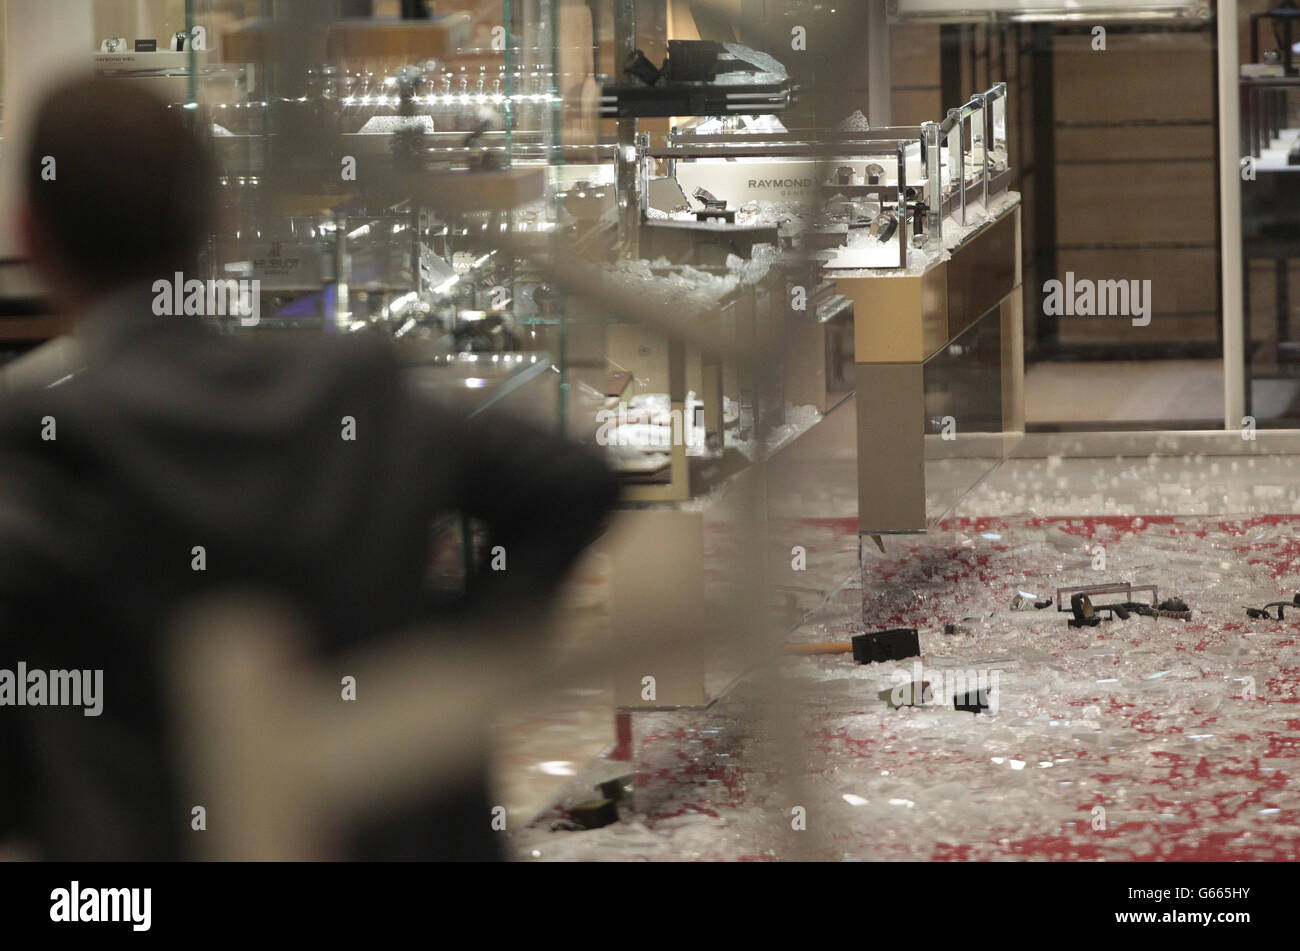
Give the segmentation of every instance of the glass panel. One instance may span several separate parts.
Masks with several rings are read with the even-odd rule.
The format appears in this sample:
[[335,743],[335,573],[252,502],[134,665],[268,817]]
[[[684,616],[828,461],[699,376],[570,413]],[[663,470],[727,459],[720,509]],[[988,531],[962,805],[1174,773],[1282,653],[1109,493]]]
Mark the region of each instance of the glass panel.
[[979,200],[982,200],[982,191],[979,187],[983,177],[986,159],[986,150],[984,128],[984,116],[982,111],[974,111],[968,120],[967,179]]
[[944,199],[953,203],[952,214],[956,215],[958,221],[962,220],[963,187],[964,177],[963,146],[962,142],[963,138],[962,123],[956,122],[945,138],[943,149],[943,167]]
[[990,161],[992,166],[999,169],[1007,166],[1008,155],[1007,148],[1007,97],[1003,95],[994,100],[992,104],[993,120],[993,134],[990,140]]
[[[231,0],[131,3],[97,0],[94,33],[120,49],[96,60],[100,72],[148,84],[175,108],[190,111],[218,157],[223,209],[204,262],[206,279],[243,281],[256,292],[256,321],[234,312],[214,317],[231,331],[383,332],[398,338],[408,361],[422,367],[422,386],[441,381],[457,404],[491,406],[507,393],[558,414],[557,398],[539,399],[539,390],[557,391],[565,376],[551,372],[553,335],[534,329],[543,310],[555,321],[557,310],[523,262],[501,245],[546,234],[556,222],[543,165],[561,145],[555,97],[554,3],[549,0],[441,4],[431,20],[398,20],[398,3],[349,4],[366,16],[337,18],[324,4]],[[159,51],[134,53],[138,40],[153,38]],[[509,382],[522,373],[531,381],[526,388]]]
[[1288,44],[1293,26],[1288,13],[1278,10],[1276,21],[1267,13],[1259,21],[1241,19],[1243,31],[1256,30],[1257,62],[1242,65],[1241,87],[1243,164],[1240,186],[1242,209],[1244,317],[1246,388],[1245,414],[1260,428],[1300,427],[1300,309],[1300,238],[1296,224],[1300,216],[1300,82],[1295,55]]
[[924,365],[926,518],[929,525],[948,516],[968,489],[1002,460],[1004,449],[1004,416],[1001,355],[1002,345],[1001,324],[996,314],[971,326]]
[[1107,31],[1103,53],[1090,31],[1061,24],[999,26],[992,42],[1007,45],[1033,36],[1033,50],[1017,57],[1018,80],[1008,84],[1027,99],[1012,100],[1008,117],[1011,150],[1031,158],[1011,165],[1043,172],[1021,178],[1024,283],[1026,428],[1030,430],[1201,429],[1223,427],[1223,371],[1219,268],[1218,163],[1213,23],[1190,18],[1175,25],[1137,22]]

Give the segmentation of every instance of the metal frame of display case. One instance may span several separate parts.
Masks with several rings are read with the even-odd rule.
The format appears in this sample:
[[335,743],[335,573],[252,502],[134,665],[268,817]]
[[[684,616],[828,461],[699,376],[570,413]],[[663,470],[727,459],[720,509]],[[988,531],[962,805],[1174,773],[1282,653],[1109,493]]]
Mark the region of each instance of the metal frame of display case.
[[[933,230],[941,237],[941,220],[959,210],[961,224],[966,225],[966,209],[971,188],[964,174],[967,143],[975,150],[973,117],[981,116],[981,144],[982,162],[978,185],[979,200],[986,208],[990,196],[1009,190],[1012,175],[1010,167],[994,171],[988,155],[998,147],[996,127],[996,104],[1001,101],[1005,110],[1007,95],[1006,83],[1000,81],[983,93],[976,94],[964,105],[950,110],[942,123],[923,123],[929,149],[923,151],[929,164],[928,174],[940,181],[939,194],[943,196]],[[964,169],[960,185],[951,185],[949,194],[943,188],[939,148],[945,136],[951,138],[952,131],[960,126],[962,131],[957,137],[959,167]],[[1004,137],[1001,145],[1007,145]]]

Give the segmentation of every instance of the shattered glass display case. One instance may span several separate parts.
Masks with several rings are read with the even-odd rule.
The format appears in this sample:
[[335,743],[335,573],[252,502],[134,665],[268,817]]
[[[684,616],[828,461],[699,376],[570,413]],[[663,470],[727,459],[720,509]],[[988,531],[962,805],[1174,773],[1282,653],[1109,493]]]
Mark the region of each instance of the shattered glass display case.
[[655,220],[682,221],[722,219],[739,224],[784,226],[786,235],[798,234],[828,269],[905,268],[922,263],[908,249],[943,246],[945,231],[967,227],[967,205],[986,206],[1008,190],[1011,177],[1006,150],[1006,87],[1001,82],[938,121],[911,127],[870,128],[860,111],[835,130],[786,131],[778,120],[710,120],[670,131],[662,148],[644,147],[647,215]]
[[500,2],[417,20],[337,18],[309,11],[277,19],[267,9],[202,1],[185,5],[194,62],[191,95],[178,103],[208,132],[221,169],[223,221],[209,248],[211,278],[244,282],[258,287],[258,321],[229,320],[230,332],[289,330],[334,333],[379,333],[392,336],[420,384],[475,412],[504,405],[557,426],[565,374],[548,335],[538,335],[540,282],[523,280],[510,243],[547,229],[551,216],[543,158],[557,142],[554,56],[547,3]]
[[[940,519],[1003,457],[1023,426],[1019,305],[1019,195],[1009,190],[1013,172],[1008,163],[1006,86],[1000,82],[938,120],[911,127],[871,127],[859,112],[831,131],[786,131],[777,118],[708,120],[670,131],[661,146],[641,143],[646,225],[653,254],[689,241],[696,250],[710,235],[730,242],[733,251],[769,241],[787,261],[803,260],[834,286],[852,341],[827,350],[826,377],[834,378],[847,348],[858,398],[859,446],[873,449],[859,454],[859,521],[862,534],[919,532]],[[809,326],[807,311],[793,325]]]

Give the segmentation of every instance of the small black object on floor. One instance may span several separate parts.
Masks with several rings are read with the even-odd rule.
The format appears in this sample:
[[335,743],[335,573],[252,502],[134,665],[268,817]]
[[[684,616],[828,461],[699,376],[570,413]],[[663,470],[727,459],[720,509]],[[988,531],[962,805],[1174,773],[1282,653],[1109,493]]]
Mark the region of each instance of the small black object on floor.
[[992,709],[989,700],[990,688],[971,689],[964,693],[956,694],[953,699],[954,710],[978,713]]
[[569,818],[584,829],[594,829],[615,823],[619,820],[617,805],[613,799],[604,798],[583,801],[569,808]]
[[910,629],[892,629],[858,635],[851,638],[854,660],[861,664],[899,660],[920,655],[918,630]]
[[[1281,621],[1285,619],[1284,612],[1286,607],[1300,607],[1300,592],[1293,597],[1293,602],[1272,602],[1261,608],[1246,608],[1246,614],[1253,619],[1268,619]],[[1277,608],[1277,614],[1275,618],[1268,612],[1272,608]]]

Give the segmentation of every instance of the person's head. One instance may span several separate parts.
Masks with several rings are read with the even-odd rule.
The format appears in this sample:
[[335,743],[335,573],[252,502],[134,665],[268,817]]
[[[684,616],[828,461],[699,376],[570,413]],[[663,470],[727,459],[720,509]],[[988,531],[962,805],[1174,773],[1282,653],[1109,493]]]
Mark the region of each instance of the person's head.
[[137,83],[123,80],[81,78],[58,85],[44,99],[36,114],[23,169],[26,201],[22,225],[30,260],[64,305],[80,306],[125,285],[171,276],[176,271],[191,271],[211,222],[215,204],[216,168],[204,145],[188,127],[184,110],[170,108]]

